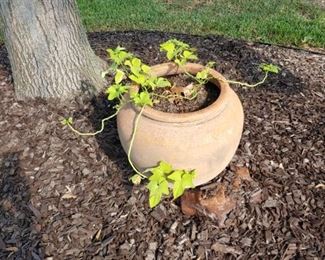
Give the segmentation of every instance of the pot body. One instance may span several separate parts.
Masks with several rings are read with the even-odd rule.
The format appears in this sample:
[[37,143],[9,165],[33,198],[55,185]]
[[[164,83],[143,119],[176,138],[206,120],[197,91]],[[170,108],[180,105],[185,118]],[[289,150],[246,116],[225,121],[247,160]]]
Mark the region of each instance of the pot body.
[[[220,90],[220,94],[217,100],[209,106],[201,110],[182,114],[161,112],[148,107],[145,108],[139,122],[131,154],[131,158],[136,167],[141,170],[156,166],[158,162],[163,160],[171,164],[174,169],[196,169],[197,173],[194,183],[197,186],[206,183],[218,175],[229,163],[234,155],[239,144],[242,133],[244,116],[242,106],[238,97],[235,93],[229,86],[223,76],[214,70],[210,70],[210,74],[215,78],[211,80]],[[118,114],[117,119],[118,132],[121,143],[126,153],[128,151],[132,133],[133,133],[135,120],[140,110],[129,102]],[[183,71],[170,63],[166,63],[151,67],[151,73],[155,75],[162,76],[177,74]],[[183,68],[189,72],[194,74],[203,69],[202,65],[189,63]]]

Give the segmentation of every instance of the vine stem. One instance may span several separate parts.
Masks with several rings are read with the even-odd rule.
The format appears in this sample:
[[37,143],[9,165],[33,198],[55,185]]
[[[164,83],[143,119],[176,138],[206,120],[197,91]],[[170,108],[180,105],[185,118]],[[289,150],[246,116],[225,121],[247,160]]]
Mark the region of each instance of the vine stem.
[[[225,80],[225,82],[232,84],[237,84],[241,86],[248,87],[252,88],[262,84],[264,83],[268,76],[268,71],[266,71],[265,74],[264,78],[261,81],[254,84],[250,84],[237,81],[229,80]],[[195,77],[184,69],[183,69],[185,74],[193,79],[198,80]],[[202,85],[201,83],[200,85]]]
[[112,115],[108,116],[108,117],[101,120],[101,126],[100,130],[99,130],[95,132],[81,132],[77,130],[70,124],[68,124],[69,128],[75,133],[81,136],[92,136],[96,135],[100,133],[104,130],[105,121],[106,121],[114,117],[118,114],[119,110],[119,109]]
[[144,110],[145,106],[143,106],[140,111],[136,118],[134,126],[134,129],[132,134],[128,151],[128,159],[129,163],[134,171],[143,178],[149,178],[146,176],[135,167],[131,159],[131,153],[133,145],[137,130],[139,122],[140,117],[141,117]]
[[265,72],[265,76],[264,77],[261,81],[254,84],[243,83],[241,82],[229,80],[227,80],[225,81],[231,84],[239,84],[239,85],[252,88],[262,84],[264,83],[268,76],[268,72]]

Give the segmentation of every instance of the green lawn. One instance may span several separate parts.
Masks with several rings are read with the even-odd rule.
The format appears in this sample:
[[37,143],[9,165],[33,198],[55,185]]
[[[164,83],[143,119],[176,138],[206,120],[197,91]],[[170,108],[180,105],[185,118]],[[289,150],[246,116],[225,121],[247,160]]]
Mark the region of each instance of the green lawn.
[[209,34],[215,34],[255,41],[288,45],[320,47],[325,48],[325,9],[316,3],[321,0],[204,0],[108,0],[77,0],[83,21],[88,31],[113,30],[154,30],[204,35]]
[[205,35],[210,34],[224,35],[235,38],[240,38],[248,40],[297,46],[306,45],[317,47],[325,47],[325,10],[314,3],[318,1],[288,0],[191,0],[95,0],[77,0],[84,23],[89,31],[106,30],[130,30],[134,29],[145,30],[155,30]]

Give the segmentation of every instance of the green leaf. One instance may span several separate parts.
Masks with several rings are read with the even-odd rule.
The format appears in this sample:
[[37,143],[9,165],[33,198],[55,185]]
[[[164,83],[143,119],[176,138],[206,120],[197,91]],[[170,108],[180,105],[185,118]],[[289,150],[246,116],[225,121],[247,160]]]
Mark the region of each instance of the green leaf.
[[280,69],[278,66],[271,64],[266,64],[264,63],[260,65],[260,68],[265,72],[275,73],[275,74],[279,73]]
[[174,181],[173,186],[173,193],[174,199],[175,199],[182,195],[184,192],[186,188],[190,188],[194,187],[193,181],[196,175],[195,170],[190,171],[180,170],[175,170],[175,171],[171,173],[167,178]]
[[168,181],[167,183],[166,179],[163,179],[159,182],[158,182],[155,180],[150,180],[150,181],[147,186],[147,187],[149,190],[149,204],[151,208],[156,206],[161,200],[163,194],[168,195],[169,195]]
[[191,55],[192,55],[194,54],[190,51],[186,50],[183,52],[183,56],[188,59]]
[[147,65],[143,64],[141,67],[142,71],[147,74],[150,72],[150,67]]
[[158,78],[157,79],[155,83],[156,86],[160,88],[169,87],[171,86],[171,84],[167,79],[160,77]]
[[156,206],[160,203],[162,197],[162,193],[158,193],[160,192],[152,194],[149,198],[149,204],[150,208],[152,208]]
[[114,100],[114,99],[119,97],[128,91],[128,86],[124,86],[119,84],[114,84],[116,85],[112,85],[108,88],[107,88],[106,92],[108,95],[108,100]]
[[150,181],[157,181],[158,183],[162,181],[163,180],[165,180],[165,173],[158,167],[151,169],[152,174],[149,178]]
[[168,51],[166,55],[168,60],[172,60],[174,57],[174,52],[172,52]]
[[183,61],[184,59],[183,63],[186,63],[188,59],[189,60],[194,60],[198,59],[197,57],[192,51],[188,50],[184,50],[183,53]]
[[62,125],[72,125],[73,121],[72,117],[68,117],[70,118],[65,118],[60,121]]
[[158,181],[154,180],[151,180],[147,185],[146,187],[149,189],[150,194],[152,194],[156,193],[159,189]]
[[194,186],[193,181],[195,177],[195,171],[191,171],[193,172],[185,172],[182,177],[182,184],[185,189],[188,188],[193,188]]
[[118,84],[122,81],[125,75],[126,74],[122,71],[118,69],[117,70],[115,76],[115,83]]
[[150,95],[148,92],[141,92],[140,94],[135,96],[134,99],[133,99],[136,105],[141,106],[141,107],[146,105],[151,106],[153,105]]
[[173,172],[169,175],[168,174],[168,179],[175,181],[181,181],[183,172],[183,170],[176,170]]
[[133,74],[137,77],[139,77],[140,73],[140,68],[132,66],[131,65],[130,69]]
[[161,160],[157,166],[150,169],[150,170],[152,173],[152,174],[149,178],[150,181],[156,181],[159,183],[166,180],[166,175],[172,172],[172,166],[166,162]]
[[107,49],[107,52],[110,60],[111,59],[115,65],[120,65],[127,59],[133,57],[133,54],[129,53],[125,51],[125,48],[119,46],[114,49]]
[[132,88],[131,87],[129,94],[130,94],[130,98],[133,99],[138,95],[138,93],[136,89]]
[[191,60],[196,60],[199,58],[194,54],[190,56],[186,59]]
[[113,56],[115,59],[114,55],[115,57],[115,53],[113,49],[107,49],[108,54],[111,59],[113,59]]
[[134,185],[139,185],[141,183],[142,177],[138,174],[133,175],[130,179],[131,181]]
[[117,90],[114,86],[115,85],[111,86],[107,89],[106,93],[108,94],[108,100],[113,100],[119,96]]
[[122,52],[119,52],[118,56],[121,61],[121,63],[125,60],[132,57],[133,56],[132,54],[125,51],[120,51]]
[[161,182],[160,181],[159,188],[162,193],[162,194],[169,195],[169,192],[168,183],[166,179],[164,180]]
[[132,62],[132,66],[140,68],[142,63],[140,59],[136,58],[133,58],[131,62]]
[[140,82],[139,78],[135,75],[133,75],[133,74],[129,76],[129,80],[130,79],[134,82],[138,84],[140,84]]
[[164,161],[160,161],[158,167],[160,170],[161,168],[161,171],[167,174],[171,173],[173,169],[172,168],[171,164],[168,163]]
[[204,80],[208,78],[208,71],[207,70],[203,70],[201,71],[196,74],[196,78],[202,80]]
[[216,63],[217,62],[211,61],[209,61],[206,66],[208,68],[213,68]]
[[174,62],[179,66],[181,66],[185,64],[185,60],[179,59],[175,59]]
[[151,208],[156,206],[161,200],[163,194],[169,195],[168,184],[168,182],[164,179],[160,182],[155,181],[157,180],[152,180],[148,183],[147,187],[149,190],[149,204]]
[[161,50],[163,50],[167,52],[173,53],[175,49],[175,45],[172,41],[168,41],[166,42],[161,44],[160,46]]
[[131,67],[132,67],[131,61],[130,60],[126,60],[124,63],[124,65]]
[[176,181],[173,186],[173,195],[174,199],[175,199],[181,196],[184,192],[184,190],[185,190],[181,181]]

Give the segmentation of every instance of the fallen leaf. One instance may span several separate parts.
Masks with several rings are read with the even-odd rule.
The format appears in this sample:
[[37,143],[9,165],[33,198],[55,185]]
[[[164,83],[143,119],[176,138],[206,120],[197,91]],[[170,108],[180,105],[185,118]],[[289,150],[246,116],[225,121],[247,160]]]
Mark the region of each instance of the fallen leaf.
[[236,201],[232,198],[227,196],[226,198],[225,194],[225,190],[224,186],[220,186],[216,194],[210,198],[200,199],[200,205],[208,211],[208,213],[212,214],[213,217],[217,219],[220,226],[222,226],[223,225],[227,215],[230,211],[234,209],[236,205]]
[[183,89],[185,88],[177,86],[175,86],[175,85],[171,87],[170,90],[173,94],[180,95],[183,93]]
[[190,84],[184,87],[176,86],[172,86],[170,90],[171,90],[172,93],[180,96],[183,94],[186,97],[191,97],[193,93],[194,84],[192,83],[190,83]]
[[199,201],[201,194],[199,191],[185,191],[181,198],[181,207],[183,214],[190,216],[196,215],[197,213],[197,207],[198,207],[200,202]]
[[190,83],[190,84],[183,88],[183,93],[185,97],[191,97],[193,93],[193,89],[194,87],[193,83]]

